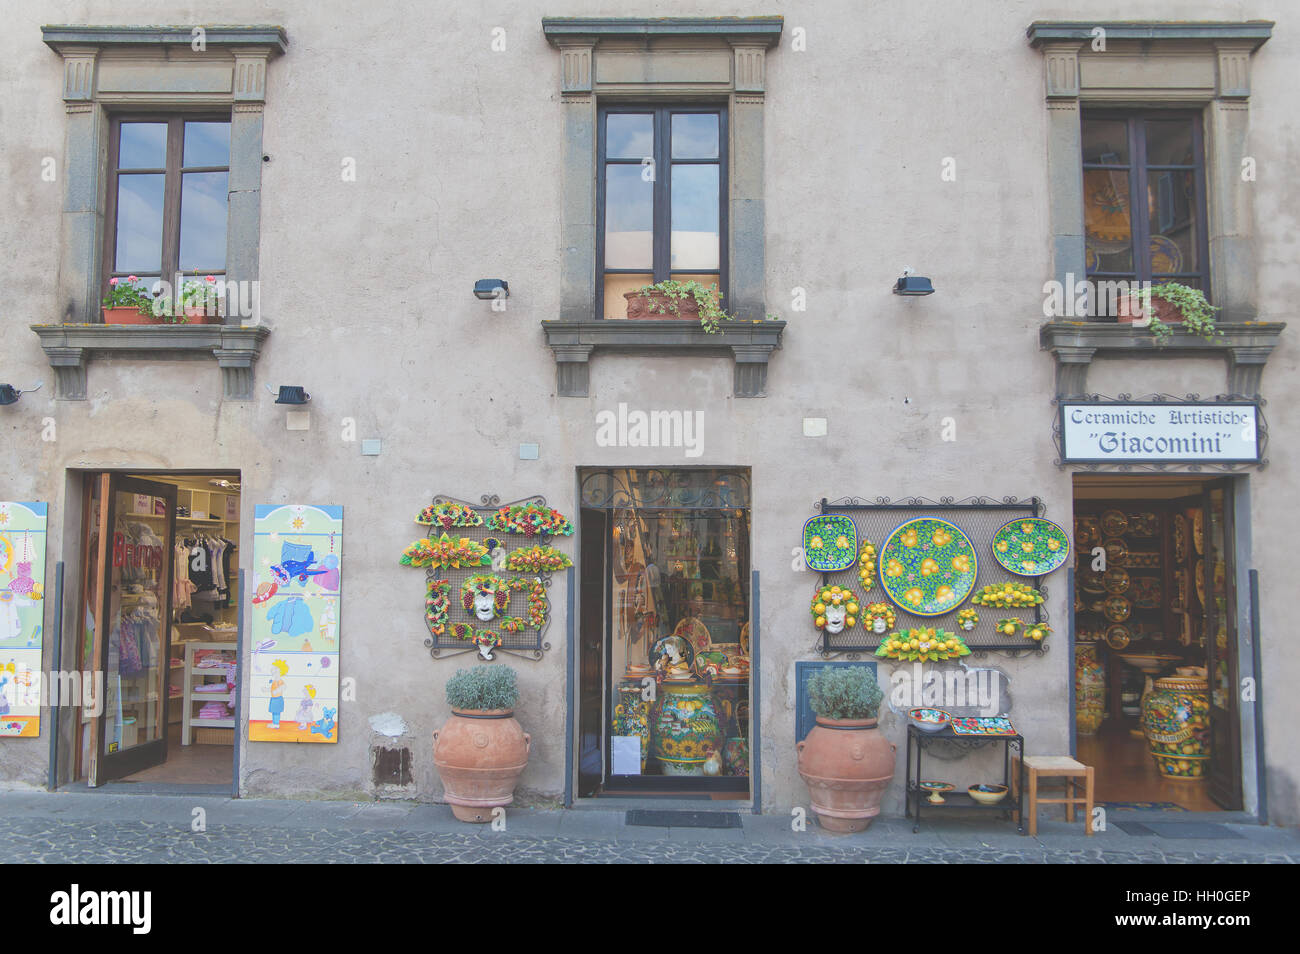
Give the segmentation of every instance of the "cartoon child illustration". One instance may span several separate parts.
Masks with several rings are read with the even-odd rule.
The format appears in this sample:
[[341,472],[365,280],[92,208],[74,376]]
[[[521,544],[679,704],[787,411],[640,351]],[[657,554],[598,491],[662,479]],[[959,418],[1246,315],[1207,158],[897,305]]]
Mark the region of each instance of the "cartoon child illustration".
[[272,668],[279,674],[269,681],[270,698],[268,707],[271,717],[270,728],[278,730],[281,716],[284,710],[284,704],[283,693],[285,685],[285,680],[289,667],[286,661],[278,659],[272,662]]
[[0,667],[0,716],[7,715],[10,710],[10,705],[8,696],[6,690],[6,686],[12,681],[11,678],[15,671],[15,665],[12,663]]
[[313,685],[307,684],[303,689],[303,696],[296,714],[299,730],[307,730],[314,720],[314,700],[317,690]]
[[462,585],[462,604],[466,612],[472,612],[479,621],[487,622],[504,612],[509,603],[511,592],[506,581],[498,577],[490,575],[477,575],[467,578]]
[[335,636],[338,619],[333,600],[328,600],[321,611],[319,621],[319,634],[323,644],[328,647],[333,647],[335,643]]

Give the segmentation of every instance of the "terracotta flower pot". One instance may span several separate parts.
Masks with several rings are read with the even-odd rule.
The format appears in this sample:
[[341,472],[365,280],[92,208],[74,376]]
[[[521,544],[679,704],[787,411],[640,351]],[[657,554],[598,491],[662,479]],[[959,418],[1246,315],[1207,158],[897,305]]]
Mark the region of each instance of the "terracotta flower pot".
[[814,727],[805,740],[797,743],[798,771],[810,791],[812,807],[824,829],[838,834],[864,831],[879,812],[883,792],[893,778],[896,746],[886,740],[877,728],[876,719],[849,720],[818,717]]
[[112,325],[127,325],[160,324],[160,319],[151,314],[140,312],[136,306],[119,306],[101,308],[104,323]]
[[[1182,322],[1182,314],[1174,304],[1154,296],[1150,300],[1148,308],[1149,316],[1167,324],[1177,324]],[[1116,315],[1119,323],[1134,323],[1144,318],[1142,304],[1126,294],[1116,299]]]
[[433,760],[444,785],[445,798],[458,820],[482,824],[491,820],[493,808],[507,806],[513,802],[513,790],[528,761],[532,739],[513,717],[513,710],[454,710],[444,728],[433,733]]
[[634,320],[679,320],[700,321],[699,304],[692,294],[679,299],[673,298],[661,291],[643,292],[628,292],[624,296],[627,302],[627,318]]
[[209,315],[205,309],[201,307],[187,307],[184,309],[185,323],[192,324],[218,324],[222,322],[220,314],[216,313]]

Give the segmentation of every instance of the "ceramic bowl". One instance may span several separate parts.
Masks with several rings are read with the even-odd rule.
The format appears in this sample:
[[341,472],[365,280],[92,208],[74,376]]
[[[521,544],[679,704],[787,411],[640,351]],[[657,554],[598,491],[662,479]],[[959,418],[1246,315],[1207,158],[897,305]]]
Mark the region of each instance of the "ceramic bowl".
[[1005,798],[1008,791],[1007,786],[999,784],[994,785],[986,784],[977,784],[969,787],[968,792],[971,798],[983,805],[995,805]]
[[936,733],[949,726],[951,719],[950,714],[944,710],[933,708],[915,708],[908,711],[908,721],[922,731],[930,733]]

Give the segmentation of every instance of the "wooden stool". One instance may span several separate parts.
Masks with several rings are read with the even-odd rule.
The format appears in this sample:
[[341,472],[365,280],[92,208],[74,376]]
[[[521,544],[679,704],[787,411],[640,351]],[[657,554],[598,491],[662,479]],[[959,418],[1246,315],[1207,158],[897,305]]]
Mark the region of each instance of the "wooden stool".
[[[1027,798],[1025,809],[1029,825],[1028,832],[1030,836],[1036,835],[1038,806],[1045,804],[1061,804],[1066,806],[1067,821],[1074,822],[1075,805],[1081,806],[1085,813],[1085,831],[1090,837],[1093,833],[1092,818],[1094,791],[1094,769],[1069,757],[1061,756],[1030,756],[1023,759],[1026,774]],[[1040,778],[1061,778],[1064,782],[1064,798],[1040,798],[1038,792],[1038,782]],[[1011,778],[1013,791],[1018,799],[1019,758],[1013,755]],[[1082,783],[1083,795],[1078,794]]]

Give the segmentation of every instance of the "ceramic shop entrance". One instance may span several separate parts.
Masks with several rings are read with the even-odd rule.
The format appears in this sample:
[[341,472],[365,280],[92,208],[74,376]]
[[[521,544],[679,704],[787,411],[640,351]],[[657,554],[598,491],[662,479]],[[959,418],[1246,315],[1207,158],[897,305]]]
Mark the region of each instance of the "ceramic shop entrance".
[[751,609],[755,600],[750,558],[750,486],[748,469],[588,469],[580,472],[579,559],[580,589],[576,666],[578,711],[576,796],[644,796],[744,800],[750,798],[751,742],[754,736],[751,672]]
[[78,709],[67,758],[72,778],[97,786],[118,779],[132,782],[231,787],[235,777],[235,738],[238,722],[237,657],[241,480],[238,472],[119,472],[74,473],[72,485],[82,493],[78,564],[69,574],[68,596],[75,601],[77,671],[103,673],[102,706]]
[[[1235,491],[1247,478],[1207,478],[1193,473],[1167,476],[1074,475],[1074,525],[1077,560],[1074,578],[1075,724],[1078,759],[1096,768],[1097,801],[1149,808],[1194,811],[1235,810],[1243,807],[1240,645],[1239,620],[1241,547],[1237,523],[1243,513]],[[1245,672],[1254,671],[1247,655]]]

